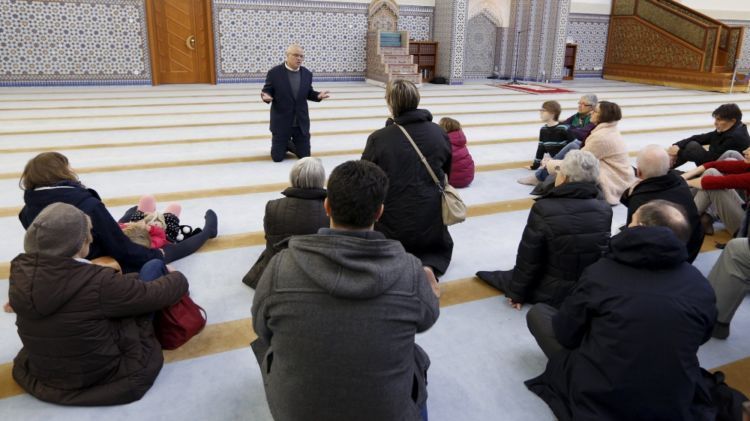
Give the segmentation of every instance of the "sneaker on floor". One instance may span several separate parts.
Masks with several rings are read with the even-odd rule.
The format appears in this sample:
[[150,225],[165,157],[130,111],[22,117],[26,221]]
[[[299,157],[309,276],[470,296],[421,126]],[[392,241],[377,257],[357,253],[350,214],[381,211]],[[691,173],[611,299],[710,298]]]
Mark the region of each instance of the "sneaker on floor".
[[529,175],[531,176],[524,177],[517,180],[518,183],[520,184],[532,186],[536,186],[539,182],[539,181],[535,175]]
[[712,337],[719,339],[727,339],[730,333],[730,328],[728,323],[722,323],[717,321],[713,329],[712,333]]

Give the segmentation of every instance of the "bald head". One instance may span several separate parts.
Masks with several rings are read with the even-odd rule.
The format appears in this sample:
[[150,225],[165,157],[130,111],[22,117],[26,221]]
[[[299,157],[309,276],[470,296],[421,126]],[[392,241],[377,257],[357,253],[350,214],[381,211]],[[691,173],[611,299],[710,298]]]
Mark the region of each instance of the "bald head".
[[670,158],[666,151],[662,147],[654,145],[649,145],[640,151],[637,158],[637,166],[639,178],[644,179],[663,176],[668,173],[670,166]]
[[630,226],[663,226],[671,229],[677,238],[682,241],[687,242],[691,235],[691,231],[684,208],[677,204],[664,200],[653,200],[639,207],[633,216]]

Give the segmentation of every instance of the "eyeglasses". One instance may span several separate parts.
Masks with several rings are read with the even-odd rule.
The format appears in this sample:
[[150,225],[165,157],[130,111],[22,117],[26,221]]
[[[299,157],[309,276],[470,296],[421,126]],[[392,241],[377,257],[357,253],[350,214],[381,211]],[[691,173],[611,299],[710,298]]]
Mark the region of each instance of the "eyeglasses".
[[293,57],[303,59],[306,57],[302,54],[292,53],[294,54],[291,54]]
[[592,106],[593,105],[582,102],[578,102],[578,105],[582,105],[588,107]]

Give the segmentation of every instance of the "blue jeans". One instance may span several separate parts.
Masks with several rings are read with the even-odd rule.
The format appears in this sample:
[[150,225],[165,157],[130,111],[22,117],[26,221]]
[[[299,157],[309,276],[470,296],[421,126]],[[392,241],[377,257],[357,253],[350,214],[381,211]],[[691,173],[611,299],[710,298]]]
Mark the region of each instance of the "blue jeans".
[[168,271],[165,264],[162,260],[158,259],[152,259],[143,265],[139,273],[139,279],[145,282],[149,282],[159,278],[160,277],[166,275]]
[[[568,152],[572,150],[577,150],[581,148],[582,141],[576,140],[571,142],[564,147],[552,158],[558,160],[564,159]],[[536,178],[540,181],[543,181],[550,175],[546,167],[537,170],[535,174]]]

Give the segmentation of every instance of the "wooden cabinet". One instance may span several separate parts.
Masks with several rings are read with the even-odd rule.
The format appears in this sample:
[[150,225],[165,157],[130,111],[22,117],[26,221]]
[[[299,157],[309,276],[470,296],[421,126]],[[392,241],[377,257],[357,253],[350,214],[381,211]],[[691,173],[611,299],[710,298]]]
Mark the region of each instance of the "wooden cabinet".
[[435,77],[437,66],[438,43],[431,41],[409,41],[409,52],[413,57],[413,63],[418,65],[418,70],[422,77],[422,82],[430,82]]
[[577,44],[570,44],[569,42],[566,46],[564,62],[563,71],[563,80],[570,80],[574,79],[575,74],[575,70],[577,49]]

